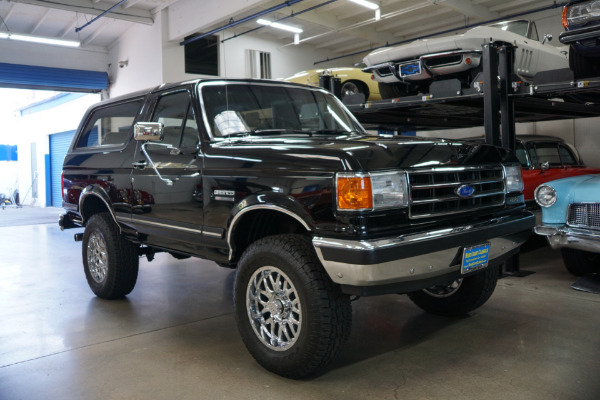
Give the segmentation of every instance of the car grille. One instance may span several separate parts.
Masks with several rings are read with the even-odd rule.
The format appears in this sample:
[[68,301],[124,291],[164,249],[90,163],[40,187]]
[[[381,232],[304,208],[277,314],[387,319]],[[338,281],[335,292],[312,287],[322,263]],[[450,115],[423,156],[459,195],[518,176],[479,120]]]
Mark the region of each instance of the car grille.
[[[470,212],[486,208],[503,206],[505,202],[505,188],[504,171],[502,167],[493,168],[466,168],[420,171],[413,171],[408,173],[410,189],[410,202],[409,217],[415,219],[443,215]],[[462,197],[457,194],[460,187],[467,185],[474,189],[472,196]]]
[[600,203],[574,203],[569,206],[567,222],[568,225],[575,226],[584,227],[592,229],[600,229]]
[[449,55],[447,56],[433,57],[426,60],[426,66],[433,68],[443,66],[451,65],[460,64],[462,60],[462,55]]

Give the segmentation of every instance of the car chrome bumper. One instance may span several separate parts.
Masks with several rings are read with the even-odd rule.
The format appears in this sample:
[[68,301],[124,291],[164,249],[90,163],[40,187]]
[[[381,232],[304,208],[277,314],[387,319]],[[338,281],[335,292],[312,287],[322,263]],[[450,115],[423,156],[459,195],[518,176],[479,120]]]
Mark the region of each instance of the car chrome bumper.
[[[386,62],[370,66],[363,68],[363,72],[373,73],[377,80],[382,82],[399,81],[419,81],[429,79],[435,76],[447,75],[466,71],[479,66],[481,61],[482,51],[476,50],[455,50],[446,52],[434,53],[421,56],[417,59],[399,62],[400,61]],[[420,72],[409,75],[400,75],[401,66],[418,62],[421,66]],[[452,62],[435,65],[430,65],[434,60],[454,56],[456,57],[461,56],[459,62]],[[386,74],[381,75],[380,70],[386,71]]]
[[332,280],[336,283],[348,286],[377,286],[431,279],[460,271],[462,251],[465,247],[487,242],[491,243],[489,259],[490,264],[496,264],[509,255],[517,251],[519,246],[530,236],[536,218],[526,210],[514,215],[463,226],[429,232],[370,240],[347,240],[316,237],[312,241],[318,257]]
[[569,31],[562,32],[559,36],[559,41],[564,44],[569,44],[588,39],[600,38],[600,26],[596,25],[590,27],[582,28]]
[[596,253],[600,252],[600,232],[582,228],[576,228],[565,225],[540,225],[535,227],[535,233],[539,235],[546,236],[550,246],[554,249],[559,249],[565,247]]

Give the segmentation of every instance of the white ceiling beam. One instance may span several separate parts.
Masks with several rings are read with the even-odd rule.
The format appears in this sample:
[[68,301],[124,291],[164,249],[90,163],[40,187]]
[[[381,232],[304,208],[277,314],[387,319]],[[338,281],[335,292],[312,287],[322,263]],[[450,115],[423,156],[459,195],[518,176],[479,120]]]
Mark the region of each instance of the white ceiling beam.
[[74,32],[78,24],[78,19],[76,15],[71,21],[69,24],[62,32],[57,35],[61,38],[62,38],[66,37],[69,33]]
[[433,4],[449,8],[455,11],[470,17],[476,18],[484,20],[490,20],[502,17],[498,13],[490,11],[488,8],[481,5],[476,5],[470,0],[428,0]]
[[128,0],[128,1],[121,5],[121,6],[123,9],[127,9],[131,7],[140,1],[142,0]]
[[38,21],[31,31],[28,33],[33,34],[36,32],[36,31],[44,22],[47,18],[51,11],[51,9],[46,9],[45,13],[40,17]]
[[84,39],[81,42],[81,47],[85,47],[91,44],[91,42],[97,38],[110,24],[110,20],[104,20],[100,21],[96,26],[95,24],[95,30],[89,35]]
[[12,13],[13,13],[15,5],[14,4],[10,4],[9,8],[7,13],[3,18],[6,24],[7,23],[10,18]]
[[[103,13],[115,4],[102,1],[95,3],[91,0],[60,0],[60,2],[52,2],[41,0],[10,0],[14,2],[26,4],[47,8],[51,8],[97,16]],[[106,15],[111,18],[123,20],[131,22],[152,25],[154,21],[151,11],[135,8],[131,8],[126,11],[116,8]]]

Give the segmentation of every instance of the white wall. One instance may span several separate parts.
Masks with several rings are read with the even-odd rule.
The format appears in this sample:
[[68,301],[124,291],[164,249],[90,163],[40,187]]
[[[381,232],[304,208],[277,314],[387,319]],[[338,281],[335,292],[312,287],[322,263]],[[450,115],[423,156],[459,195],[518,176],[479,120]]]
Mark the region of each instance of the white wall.
[[0,40],[0,62],[14,64],[22,64],[57,68],[78,69],[96,71],[106,71],[108,60],[108,52],[103,49],[93,49],[69,48],[58,46],[45,45],[9,40]]
[[[78,126],[83,115],[88,107],[100,100],[100,94],[90,94],[56,107],[14,118],[15,124],[19,133],[17,140],[18,152],[18,186],[21,202],[28,205],[45,206],[46,202],[46,175],[45,164],[45,156],[49,154],[49,135],[70,130],[75,130]],[[32,156],[31,147],[32,143],[36,144],[36,159],[37,171],[32,171]],[[34,198],[31,191],[32,179],[37,173],[37,189],[38,197]]]
[[[152,87],[163,83],[163,73],[162,30],[162,14],[155,15],[155,23],[151,26],[140,24],[135,24],[117,41],[110,47],[107,59],[109,67],[108,71],[110,83],[109,97],[113,97]],[[118,63],[124,61],[128,64],[121,68]]]

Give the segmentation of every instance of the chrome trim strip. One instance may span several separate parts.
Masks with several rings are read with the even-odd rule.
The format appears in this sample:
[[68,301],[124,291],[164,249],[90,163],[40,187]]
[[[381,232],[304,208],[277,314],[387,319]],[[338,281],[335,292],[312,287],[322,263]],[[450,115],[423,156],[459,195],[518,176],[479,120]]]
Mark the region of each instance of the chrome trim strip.
[[535,233],[547,237],[548,242],[552,249],[559,249],[565,247],[585,251],[597,253],[600,252],[600,232],[592,230],[586,229],[571,228],[565,225],[539,225],[534,228]]
[[[427,204],[448,201],[464,200],[467,199],[478,198],[489,197],[497,195],[503,195],[506,193],[503,191],[499,192],[491,192],[479,194],[463,197],[457,196],[441,198],[436,198],[424,200],[412,200],[411,203],[415,205],[422,204]],[[504,201],[500,202],[497,204],[504,204]],[[454,212],[457,213],[459,212]]]
[[471,180],[467,180],[460,182],[461,181],[455,182],[451,182],[439,184],[421,185],[414,185],[410,187],[417,189],[424,189],[435,188],[450,187],[458,185],[485,184],[495,183],[500,182],[504,183],[503,179],[494,179],[496,180],[483,181]]
[[195,229],[182,227],[168,224],[151,221],[146,220],[134,217],[129,220],[131,223],[138,223],[144,225],[156,226],[157,227],[175,230],[187,232],[197,234],[203,234],[202,229]]
[[[117,221],[117,218],[111,206],[100,194],[95,191],[95,187],[91,186],[87,186],[87,187],[83,189],[80,195],[79,200],[79,212],[81,216],[82,223],[86,224],[86,221],[82,211],[83,209],[83,205],[85,200],[88,196],[92,195],[100,199],[105,205],[111,216],[117,225],[121,234],[121,228]],[[89,190],[85,190],[89,187]]]
[[231,262],[233,255],[233,249],[231,243],[231,236],[237,223],[240,218],[248,212],[255,210],[263,209],[281,212],[295,219],[309,232],[311,231],[310,227],[301,217],[294,213],[282,207],[268,204],[258,204],[256,205],[249,206],[243,209],[234,216],[227,232],[227,242],[229,249],[229,259]]

